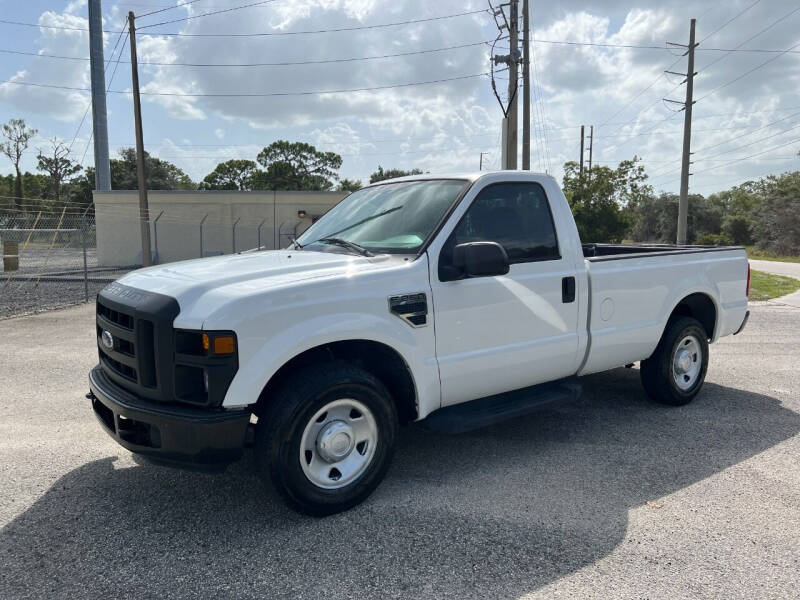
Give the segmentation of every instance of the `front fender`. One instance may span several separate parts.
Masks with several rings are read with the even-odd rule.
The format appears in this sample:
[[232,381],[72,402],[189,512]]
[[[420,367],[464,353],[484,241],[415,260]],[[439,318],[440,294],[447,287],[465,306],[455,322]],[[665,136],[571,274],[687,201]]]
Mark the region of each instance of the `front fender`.
[[237,333],[240,341],[240,367],[225,397],[223,404],[226,408],[254,404],[267,383],[284,364],[305,351],[330,343],[351,340],[366,340],[385,344],[398,352],[408,366],[415,385],[420,419],[440,406],[438,370],[435,355],[432,318],[427,326],[415,329],[387,312],[386,317],[361,313],[344,313],[328,314],[304,319],[272,334],[267,340],[248,337],[247,332]]

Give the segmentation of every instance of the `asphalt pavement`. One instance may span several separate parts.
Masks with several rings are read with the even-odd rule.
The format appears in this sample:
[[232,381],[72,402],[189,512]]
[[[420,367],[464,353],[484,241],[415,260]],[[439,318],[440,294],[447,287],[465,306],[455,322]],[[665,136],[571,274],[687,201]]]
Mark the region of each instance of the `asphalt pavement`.
[[[792,277],[800,280],[800,263],[758,260],[749,260],[752,269],[777,275]],[[800,290],[775,299],[770,302],[778,303],[800,308]]]
[[759,302],[744,333],[713,345],[706,386],[693,404],[678,409],[654,405],[645,399],[635,367],[583,378],[583,398],[511,422],[459,436],[434,435],[415,425],[402,429],[395,462],[382,486],[362,506],[321,520],[294,514],[252,474],[251,456],[219,475],[206,475],[141,464],[100,430],[85,399],[87,371],[95,364],[93,305],[0,321],[0,598],[488,598],[797,598],[800,573],[800,308]]
[[784,262],[776,261],[758,260],[750,259],[749,262],[752,269],[764,272],[791,277],[798,279],[800,279],[800,263]]

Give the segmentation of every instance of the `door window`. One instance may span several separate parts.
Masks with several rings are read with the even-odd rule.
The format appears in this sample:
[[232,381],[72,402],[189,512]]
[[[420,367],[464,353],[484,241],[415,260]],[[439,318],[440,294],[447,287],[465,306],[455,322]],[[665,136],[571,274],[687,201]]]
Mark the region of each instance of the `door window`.
[[545,193],[540,184],[520,182],[489,185],[480,192],[449,238],[442,251],[442,265],[451,265],[453,247],[458,244],[480,241],[496,242],[504,248],[511,264],[525,262],[561,259],[553,219]]

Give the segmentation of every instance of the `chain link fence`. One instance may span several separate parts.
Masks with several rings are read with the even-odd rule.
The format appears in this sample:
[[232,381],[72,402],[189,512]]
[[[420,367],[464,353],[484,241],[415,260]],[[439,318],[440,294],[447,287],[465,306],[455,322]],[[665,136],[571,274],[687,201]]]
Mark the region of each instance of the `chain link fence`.
[[[28,210],[0,209],[0,246],[2,253],[0,276],[0,319],[93,301],[99,289],[141,265],[140,223],[137,209],[115,210],[104,209],[101,215],[95,215],[93,207],[81,212],[73,207],[59,210]],[[167,211],[153,211],[150,223],[152,259],[155,264],[184,259],[235,253],[249,250],[285,247],[312,222],[312,216],[274,221],[267,215],[255,215],[229,220],[218,215],[206,215],[198,219]]]
[[93,215],[88,212],[64,211],[0,211],[0,239],[2,250],[2,271],[0,275],[0,318],[29,313],[90,301],[101,288],[129,269],[105,268],[98,266],[96,247],[96,230]]

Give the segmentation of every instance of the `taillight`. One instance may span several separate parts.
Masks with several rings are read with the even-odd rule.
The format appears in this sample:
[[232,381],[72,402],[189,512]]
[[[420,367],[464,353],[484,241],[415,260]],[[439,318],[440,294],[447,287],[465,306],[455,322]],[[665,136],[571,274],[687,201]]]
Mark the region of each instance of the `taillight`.
[[748,261],[747,277],[746,292],[746,296],[749,297],[751,276],[750,267],[750,265]]

